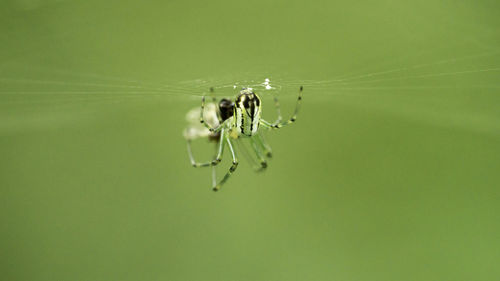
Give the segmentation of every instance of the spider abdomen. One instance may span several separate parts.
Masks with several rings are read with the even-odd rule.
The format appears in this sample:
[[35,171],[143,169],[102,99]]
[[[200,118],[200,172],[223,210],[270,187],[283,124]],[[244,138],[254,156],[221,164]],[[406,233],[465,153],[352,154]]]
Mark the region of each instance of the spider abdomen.
[[256,94],[250,90],[245,89],[241,91],[235,102],[233,118],[234,118],[234,125],[239,135],[246,136],[251,136],[257,133],[259,126],[261,115],[261,104],[260,97]]

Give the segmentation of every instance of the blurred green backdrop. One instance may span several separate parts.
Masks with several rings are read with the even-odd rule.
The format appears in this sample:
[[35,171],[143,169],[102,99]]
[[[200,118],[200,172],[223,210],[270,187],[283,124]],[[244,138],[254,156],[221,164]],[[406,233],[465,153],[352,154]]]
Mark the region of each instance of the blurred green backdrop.
[[[498,1],[194,1],[122,1],[5,0],[0,9],[0,280],[251,280],[498,280],[500,253],[500,112],[500,21]],[[250,85],[269,77],[279,90],[263,93],[265,118],[274,119],[269,94],[279,94],[285,116],[292,112],[298,86],[305,85],[304,100],[298,123],[267,135],[275,153],[266,173],[255,174],[244,160],[226,186],[218,194],[210,191],[210,171],[190,167],[182,136],[186,111],[200,104],[201,96],[212,85],[220,96],[234,96],[233,84]],[[213,146],[201,140],[195,148],[200,159],[213,151]]]

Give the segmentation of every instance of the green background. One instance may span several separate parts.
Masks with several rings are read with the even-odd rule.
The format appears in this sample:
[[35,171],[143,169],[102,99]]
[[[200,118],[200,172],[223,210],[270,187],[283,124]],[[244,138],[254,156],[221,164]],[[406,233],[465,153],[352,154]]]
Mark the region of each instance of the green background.
[[[0,9],[0,280],[401,280],[498,280],[500,273],[500,110],[500,3],[496,1],[118,1],[5,0]],[[291,114],[299,85],[305,86],[303,105],[297,123],[266,135],[275,152],[266,172],[255,174],[245,160],[219,193],[210,192],[210,171],[190,167],[182,134],[186,111],[200,104],[201,96],[213,85],[219,96],[235,96],[233,85],[254,85],[266,78],[279,90],[261,91],[265,119],[273,120],[272,93],[280,96],[284,116]],[[202,140],[196,142],[196,155],[201,161],[213,154],[213,145]],[[219,175],[229,166],[222,162]]]

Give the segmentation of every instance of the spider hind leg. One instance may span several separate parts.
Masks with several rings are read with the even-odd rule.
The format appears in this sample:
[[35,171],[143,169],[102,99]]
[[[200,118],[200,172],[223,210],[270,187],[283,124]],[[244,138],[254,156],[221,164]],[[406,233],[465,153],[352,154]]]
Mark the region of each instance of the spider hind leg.
[[232,164],[231,166],[222,179],[219,183],[214,185],[213,187],[213,191],[218,191],[222,186],[230,177],[236,170],[238,166],[239,163],[232,143],[229,136],[225,136],[223,140],[221,137],[221,141],[225,141],[226,142],[231,153],[232,159]]

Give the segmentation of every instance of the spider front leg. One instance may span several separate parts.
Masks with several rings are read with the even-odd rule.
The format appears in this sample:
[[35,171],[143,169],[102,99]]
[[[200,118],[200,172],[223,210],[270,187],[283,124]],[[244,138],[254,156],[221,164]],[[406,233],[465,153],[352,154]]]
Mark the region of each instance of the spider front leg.
[[[301,86],[300,85],[299,92],[294,113],[290,119],[283,121],[281,121],[281,115],[279,110],[279,114],[278,119],[273,123],[271,123],[262,119],[261,120],[260,124],[267,128],[272,128],[277,129],[289,124],[290,124],[296,121],[298,113],[300,109],[301,104],[303,87]],[[275,105],[277,108],[278,111],[279,109],[279,103],[277,102],[277,98],[275,98]]]
[[[214,89],[212,86],[210,89],[210,95],[212,99],[212,102],[216,105],[214,106],[218,107],[216,97],[214,93]],[[216,112],[217,118],[219,122],[219,124],[222,124],[223,121],[220,113],[220,110],[216,109]]]
[[281,110],[279,101],[277,97],[275,95],[274,98],[274,102],[275,108],[277,112],[277,118],[273,125],[275,125],[279,124],[282,120]]
[[[201,123],[211,132],[217,132],[221,130],[223,125],[221,121],[222,121],[219,111],[220,110],[216,110],[217,117],[219,122],[219,125],[215,128],[214,128],[209,124],[206,121],[204,117],[205,105],[206,101],[206,97],[204,96],[203,95],[202,100],[200,114],[200,123]],[[212,88],[210,88],[211,96],[212,96],[212,100],[217,107],[216,100],[216,99],[213,93],[214,93],[214,89]]]
[[[225,141],[226,141],[232,156],[232,164],[231,166],[221,181],[213,187],[213,191],[218,191],[225,182],[229,179],[232,174],[236,169],[238,165],[238,162],[234,148],[229,135],[225,135]],[[222,138],[221,141],[223,141]]]

